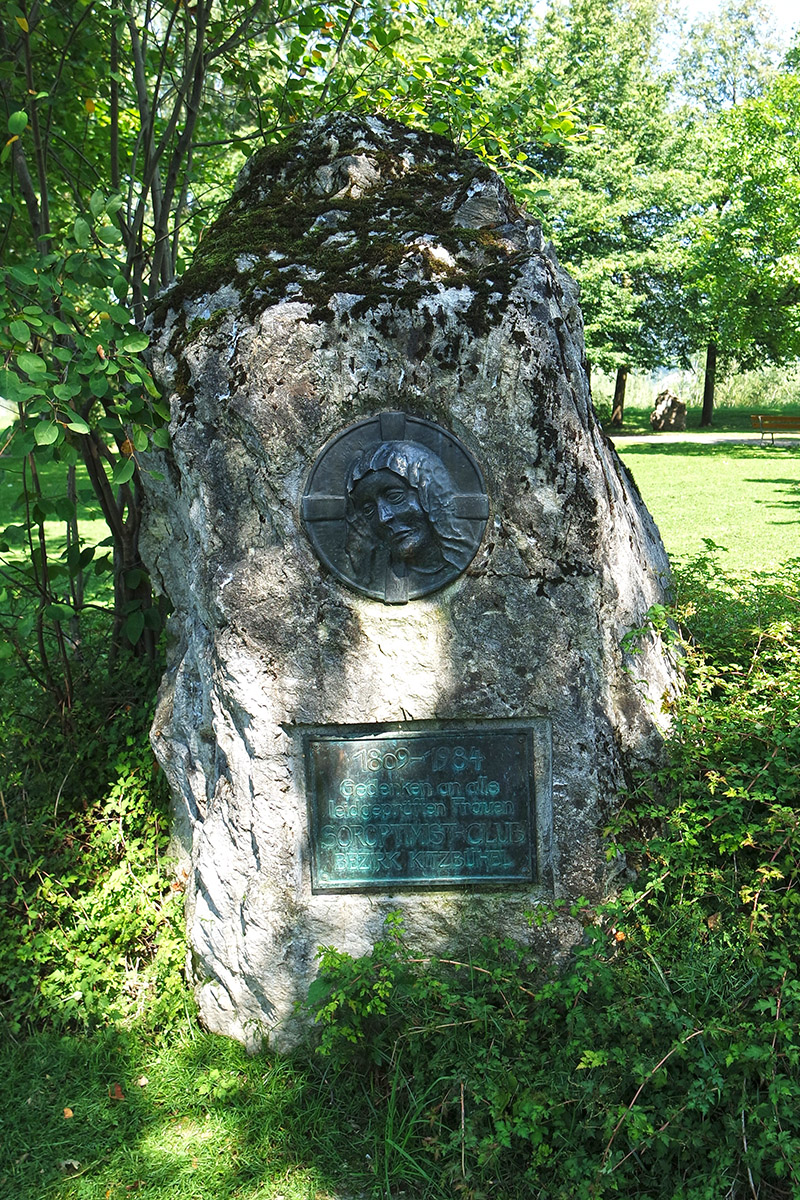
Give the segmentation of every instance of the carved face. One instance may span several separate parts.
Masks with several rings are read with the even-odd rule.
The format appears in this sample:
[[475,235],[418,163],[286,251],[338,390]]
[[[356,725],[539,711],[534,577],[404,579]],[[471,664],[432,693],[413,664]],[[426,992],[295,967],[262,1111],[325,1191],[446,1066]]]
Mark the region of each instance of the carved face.
[[411,564],[422,564],[439,555],[438,544],[428,516],[422,507],[417,491],[404,479],[387,468],[367,473],[352,489],[352,500],[356,513],[367,521],[376,538],[387,545],[394,559]]

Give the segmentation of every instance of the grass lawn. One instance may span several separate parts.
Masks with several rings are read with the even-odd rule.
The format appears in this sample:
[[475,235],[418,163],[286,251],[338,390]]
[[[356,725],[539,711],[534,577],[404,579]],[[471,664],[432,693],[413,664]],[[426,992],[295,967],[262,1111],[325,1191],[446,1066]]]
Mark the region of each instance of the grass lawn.
[[[24,517],[24,507],[21,468],[19,460],[0,457],[0,531],[7,526],[21,525]],[[82,464],[78,469],[77,489],[80,530],[84,545],[94,545],[106,538],[109,531]],[[49,463],[39,468],[39,480],[45,502],[55,502],[63,498],[65,470],[62,464]],[[63,521],[54,519],[44,522],[49,543],[58,552],[65,544],[65,527]],[[10,550],[5,552],[14,561],[27,556],[24,543],[12,536]]]
[[616,445],[622,459],[633,476],[646,503],[658,525],[671,558],[684,558],[703,551],[706,538],[729,551],[724,560],[726,567],[734,571],[765,570],[800,554],[800,438],[791,446],[727,443],[631,442]]
[[[748,436],[753,433],[751,418],[751,414],[756,413],[775,412],[785,416],[794,416],[800,418],[800,404],[788,403],[777,406],[768,402],[741,406],[730,405],[714,408],[712,427],[700,430],[701,410],[699,406],[688,407],[687,416],[687,433],[706,433],[712,436],[716,433],[741,433]],[[651,433],[650,416],[653,407],[649,404],[645,406],[637,405],[625,405],[623,426],[615,431],[608,421],[603,423],[606,430],[612,437],[617,433],[625,435]]]
[[106,1030],[91,1037],[44,1035],[0,1051],[6,1089],[5,1104],[0,1115],[0,1196],[16,1200],[119,1200],[134,1195],[142,1200],[330,1200],[352,1193],[335,1190],[333,1176],[350,1178],[359,1192],[371,1182],[369,1162],[377,1147],[358,1129],[346,1143],[342,1137],[343,1116],[332,1093],[299,1066],[272,1056],[248,1057],[240,1045],[190,1029],[168,1045],[147,1047],[136,1035]]

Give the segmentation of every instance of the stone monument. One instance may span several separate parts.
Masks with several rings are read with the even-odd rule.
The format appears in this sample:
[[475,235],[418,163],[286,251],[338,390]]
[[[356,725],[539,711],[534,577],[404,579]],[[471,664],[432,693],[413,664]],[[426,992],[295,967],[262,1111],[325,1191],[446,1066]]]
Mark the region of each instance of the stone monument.
[[410,941],[431,951],[467,953],[482,933],[509,934],[530,942],[544,959],[564,952],[581,932],[568,917],[535,933],[528,914],[542,899],[603,895],[609,870],[601,829],[631,766],[658,753],[663,695],[674,685],[674,670],[657,638],[643,637],[640,654],[627,662],[620,643],[662,597],[668,563],[655,526],[595,418],[589,397],[576,289],[498,178],[477,159],[443,139],[382,120],[339,115],[298,128],[283,145],[256,153],[183,279],[160,298],[152,318],[152,367],[170,404],[172,445],[149,480],[144,551],[157,583],[173,601],[169,661],[153,730],[153,744],[171,784],[187,901],[191,977],[206,1026],[247,1042],[291,1046],[304,1032],[294,1008],[313,978],[320,944],[362,955],[380,938],[386,913],[401,910]]
[[685,431],[687,406],[670,389],[664,389],[657,395],[654,407],[650,415],[650,423],[653,430],[658,432],[667,431]]

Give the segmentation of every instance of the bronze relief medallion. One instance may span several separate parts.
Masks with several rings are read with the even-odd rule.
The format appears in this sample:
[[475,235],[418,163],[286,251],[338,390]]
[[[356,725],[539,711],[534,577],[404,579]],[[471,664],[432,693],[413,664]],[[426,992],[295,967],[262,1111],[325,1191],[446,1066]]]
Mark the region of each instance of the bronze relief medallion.
[[489,510],[483,475],[474,457],[452,433],[426,419],[395,411],[382,413],[345,428],[322,448],[309,474],[302,501],[302,518],[316,555],[339,580],[360,593],[389,604],[401,604],[439,589],[457,578],[474,558],[484,533]]

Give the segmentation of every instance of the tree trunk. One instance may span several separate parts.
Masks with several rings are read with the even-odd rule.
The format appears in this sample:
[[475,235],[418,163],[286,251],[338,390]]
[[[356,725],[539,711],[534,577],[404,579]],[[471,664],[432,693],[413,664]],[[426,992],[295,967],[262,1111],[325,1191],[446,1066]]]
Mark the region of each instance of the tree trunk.
[[704,384],[703,403],[700,427],[710,427],[712,422],[715,388],[717,357],[717,342],[710,341],[707,348]]
[[629,369],[628,365],[623,365],[618,368],[616,376],[612,415],[611,422],[612,426],[619,428],[623,425],[624,408],[627,380]]

